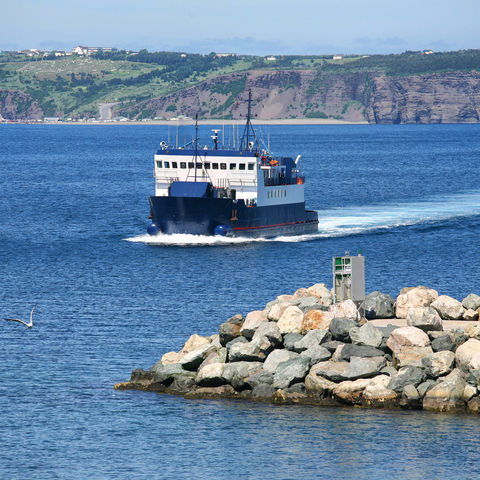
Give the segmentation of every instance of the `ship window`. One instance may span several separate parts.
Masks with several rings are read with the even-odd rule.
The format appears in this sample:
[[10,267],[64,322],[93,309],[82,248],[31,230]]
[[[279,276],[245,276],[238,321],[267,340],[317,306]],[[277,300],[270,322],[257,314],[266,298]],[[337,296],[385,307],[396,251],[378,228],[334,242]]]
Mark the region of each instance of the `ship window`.
[[178,168],[178,166],[177,162],[172,162],[172,168]]
[[157,161],[156,164],[157,164],[157,168],[162,168],[162,161]]
[[186,169],[186,162],[180,162],[180,168],[185,169]]
[[190,169],[194,168],[194,164],[193,162],[189,162],[188,164],[188,168]]
[[255,164],[253,163],[249,163],[248,166],[248,170],[254,170]]
[[218,169],[218,163],[213,163],[212,165],[212,169]]
[[210,164],[211,163],[207,162],[205,163],[204,164],[204,168],[206,169],[210,169]]
[[169,162],[165,161],[164,163],[164,167],[166,168],[170,168]]
[[202,163],[198,162],[196,162],[196,167],[197,169],[201,169],[202,167]]
[[227,166],[226,168],[226,163],[222,163],[221,162],[220,167],[222,170],[226,170]]
[[241,163],[239,165],[239,170],[245,170],[245,164]]
[[234,170],[236,169],[236,165],[235,163],[231,163],[230,166],[230,170]]

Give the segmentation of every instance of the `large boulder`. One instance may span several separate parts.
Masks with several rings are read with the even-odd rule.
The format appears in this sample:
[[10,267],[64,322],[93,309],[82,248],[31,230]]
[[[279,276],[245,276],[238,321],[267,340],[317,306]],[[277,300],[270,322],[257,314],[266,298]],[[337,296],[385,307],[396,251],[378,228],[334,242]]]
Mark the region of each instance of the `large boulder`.
[[381,371],[386,365],[386,359],[382,356],[378,356],[376,357],[351,357],[350,361],[349,366],[343,373],[344,378],[347,379],[353,380],[361,378],[370,378],[379,375]]
[[349,333],[351,329],[357,326],[354,320],[348,318],[336,317],[331,320],[329,327],[329,330],[332,335],[333,339],[344,342],[350,341],[350,335]]
[[333,304],[329,307],[329,311],[333,314],[334,317],[351,319],[356,321],[360,318],[359,313],[357,307],[351,298],[340,303]]
[[425,332],[432,331],[439,331],[443,330],[443,326],[442,321],[439,314],[434,308],[430,306],[431,307],[420,307],[410,308],[407,313],[407,325],[419,328]]
[[251,389],[253,389],[259,385],[264,384],[272,385],[273,381],[273,374],[269,372],[263,371],[265,370],[261,370],[249,376],[245,381],[246,385],[247,383]]
[[283,344],[284,348],[288,349],[293,351],[295,343],[302,339],[304,335],[297,333],[287,333],[283,338]]
[[422,347],[428,346],[430,344],[430,340],[427,334],[420,329],[412,326],[396,328],[390,335],[387,341],[387,345],[393,353],[398,353],[405,347],[415,346]]
[[248,313],[244,322],[239,332],[248,339],[252,339],[253,335],[260,324],[267,321],[267,317],[264,311],[255,310]]
[[278,322],[284,312],[291,304],[290,302],[278,302],[271,306],[272,307],[268,310],[267,317],[270,322],[271,321]]
[[161,361],[163,365],[166,365],[180,363],[183,358],[188,354],[193,351],[197,350],[203,347],[212,343],[211,339],[197,334],[192,334],[189,338],[185,343],[182,348],[180,352],[168,352],[162,356]]
[[310,310],[314,309],[318,309],[322,310],[323,309],[328,310],[328,307],[327,307],[320,305],[317,298],[313,296],[311,296],[300,299],[296,305],[303,313],[305,313]]
[[423,401],[423,407],[425,410],[440,411],[454,411],[463,410],[465,406],[465,402],[463,398],[466,384],[464,374],[458,369],[454,369],[445,379],[426,392]]
[[396,304],[395,316],[398,318],[406,318],[409,308],[422,307],[429,306],[432,302],[438,298],[438,291],[422,286],[411,288],[403,288],[396,300],[395,306]]
[[235,338],[241,335],[240,331],[244,321],[242,314],[237,314],[229,319],[225,322],[220,325],[219,330],[219,334],[220,342],[222,346],[226,346],[226,344]]
[[462,319],[465,312],[465,309],[459,301],[453,298],[446,295],[440,295],[435,301],[431,303],[431,307],[433,307],[439,314],[442,319],[449,320],[458,320]]
[[321,283],[320,284],[316,284],[308,288],[307,291],[308,293],[316,298],[321,305],[328,306],[333,304],[333,296],[332,294],[325,284]]
[[334,382],[343,381],[348,379],[344,374],[346,370],[350,367],[350,362],[335,362],[330,360],[328,361],[320,362],[312,367],[312,369],[315,368],[316,375],[323,377]]
[[465,370],[473,370],[480,369],[480,340],[470,338],[463,344],[458,347],[455,353],[455,358],[457,366]]
[[305,383],[306,393],[314,397],[322,399],[330,396],[332,392],[336,385],[336,383],[329,380],[323,377],[317,375],[314,365],[308,374],[305,379]]
[[433,353],[433,352],[430,346],[425,347],[405,347],[398,352],[394,353],[393,357],[393,365],[397,368],[401,368],[406,366],[423,367],[423,358]]
[[448,333],[438,337],[433,340],[432,341],[431,346],[434,352],[447,351],[453,351],[453,345],[454,345],[451,337]]
[[212,352],[215,348],[210,343],[188,353],[184,356],[180,362],[183,369],[190,371],[196,371],[200,365],[204,360],[208,354]]
[[254,338],[251,342],[243,343],[238,342],[231,347],[228,354],[228,358],[229,362],[248,361],[264,361],[267,356],[273,348],[272,343],[264,336]]
[[339,357],[340,361],[350,361],[351,357],[376,357],[383,356],[384,352],[374,347],[362,345],[349,344],[345,344],[341,350]]
[[176,364],[164,365],[160,362],[157,362],[151,369],[150,371],[153,375],[154,381],[163,385],[168,386],[172,383],[177,376],[192,375],[192,372],[188,372],[182,368],[181,364]]
[[382,344],[383,336],[382,332],[370,323],[368,322],[360,327],[353,327],[349,332],[352,343],[359,345],[369,346],[377,348]]
[[409,366],[400,369],[397,374],[390,378],[388,388],[398,393],[402,393],[405,386],[410,384],[416,387],[423,382],[426,378],[425,373],[421,368]]
[[322,343],[331,339],[331,333],[327,330],[311,330],[301,339],[294,344],[294,351],[300,353],[305,350],[313,346],[319,345]]
[[470,310],[477,310],[480,306],[480,296],[472,293],[471,293],[461,301],[462,305],[466,310],[472,309]]
[[303,313],[296,305],[287,307],[278,321],[278,326],[281,334],[283,335],[289,333],[301,333],[302,329],[303,317]]
[[314,345],[305,350],[301,352],[300,356],[308,358],[311,366],[320,362],[330,359],[331,355],[329,350],[320,345]]
[[394,299],[390,295],[382,293],[378,291],[375,291],[367,295],[360,307],[360,311],[364,311],[365,318],[369,319],[382,318],[380,319],[390,318],[394,318]]
[[272,345],[277,346],[282,343],[282,336],[279,328],[277,322],[261,322],[255,332],[252,340],[255,340],[260,337],[265,337],[269,340]]
[[394,406],[399,395],[393,390],[388,387],[390,379],[387,375],[379,375],[379,376],[372,378],[362,394],[362,398],[367,405],[376,407],[387,406]]
[[284,389],[289,387],[293,384],[304,380],[309,370],[310,366],[309,360],[306,358],[299,357],[298,358],[294,358],[285,362],[283,362],[278,365],[274,375],[273,383],[273,387],[277,389]]
[[279,364],[295,358],[299,358],[299,354],[288,350],[282,349],[276,349],[271,352],[265,360],[263,367],[264,371],[274,374]]
[[470,309],[466,309],[463,316],[463,320],[468,321],[477,321],[479,318],[479,312],[475,310]]
[[334,398],[343,402],[350,404],[355,404],[360,403],[362,397],[362,393],[371,381],[370,379],[358,379],[356,380],[348,380],[341,382],[335,386],[333,390],[333,394]]
[[224,369],[225,367],[225,363],[212,363],[200,368],[197,374],[196,378],[196,382],[198,386],[205,387],[216,387],[224,384],[227,382],[223,376]]
[[332,312],[316,309],[312,309],[304,313],[302,325],[302,331],[305,332],[318,329],[327,330],[329,327],[330,323],[334,316]]
[[244,361],[240,362],[226,363],[222,376],[226,382],[233,386],[237,390],[242,390],[249,387],[247,383],[246,384],[246,379],[256,372],[262,370],[263,363],[257,362],[249,362]]
[[455,354],[450,351],[441,351],[425,356],[422,360],[422,365],[428,377],[435,378],[449,374],[453,370],[455,359]]

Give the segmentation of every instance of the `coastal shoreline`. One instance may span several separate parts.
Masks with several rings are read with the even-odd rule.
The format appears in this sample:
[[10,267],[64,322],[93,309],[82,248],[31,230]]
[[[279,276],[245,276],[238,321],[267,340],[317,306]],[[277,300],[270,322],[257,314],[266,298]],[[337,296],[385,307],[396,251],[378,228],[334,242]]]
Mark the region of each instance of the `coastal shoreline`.
[[306,405],[425,410],[431,411],[480,413],[480,296],[471,293],[461,302],[424,286],[403,288],[396,299],[377,291],[370,293],[360,307],[351,300],[334,304],[332,294],[325,284],[316,284],[308,288],[301,288],[292,295],[281,295],[267,304],[263,310],[250,311],[247,315],[237,314],[219,326],[219,333],[206,337],[193,334],[178,352],[167,352],[150,370],[134,369],[129,381],[116,384],[115,390],[137,390],[178,395],[192,399],[238,399],[277,404],[301,404]]

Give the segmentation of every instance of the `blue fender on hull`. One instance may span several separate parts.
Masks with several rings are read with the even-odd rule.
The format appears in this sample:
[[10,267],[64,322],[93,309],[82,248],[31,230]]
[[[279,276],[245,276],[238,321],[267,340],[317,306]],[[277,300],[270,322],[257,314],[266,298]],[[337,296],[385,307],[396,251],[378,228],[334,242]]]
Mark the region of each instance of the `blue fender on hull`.
[[233,233],[233,231],[231,227],[221,224],[223,225],[217,225],[214,230],[214,234],[216,235],[225,236],[231,236]]
[[159,232],[159,228],[157,224],[153,222],[153,223],[150,224],[147,229],[147,233],[150,235],[155,235]]

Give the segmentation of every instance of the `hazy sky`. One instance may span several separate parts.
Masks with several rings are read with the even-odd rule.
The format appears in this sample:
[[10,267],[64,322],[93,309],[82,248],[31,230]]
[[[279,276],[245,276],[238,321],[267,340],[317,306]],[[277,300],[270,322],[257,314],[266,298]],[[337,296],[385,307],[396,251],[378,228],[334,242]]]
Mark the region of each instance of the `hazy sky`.
[[70,49],[77,45],[113,47],[125,49],[171,50],[203,53],[216,52],[230,52],[265,55],[283,53],[289,54],[356,53],[396,53],[408,50],[421,50],[429,48],[442,51],[472,48],[480,48],[480,0],[198,0],[0,0],[0,49],[9,50],[30,48],[53,49]]

